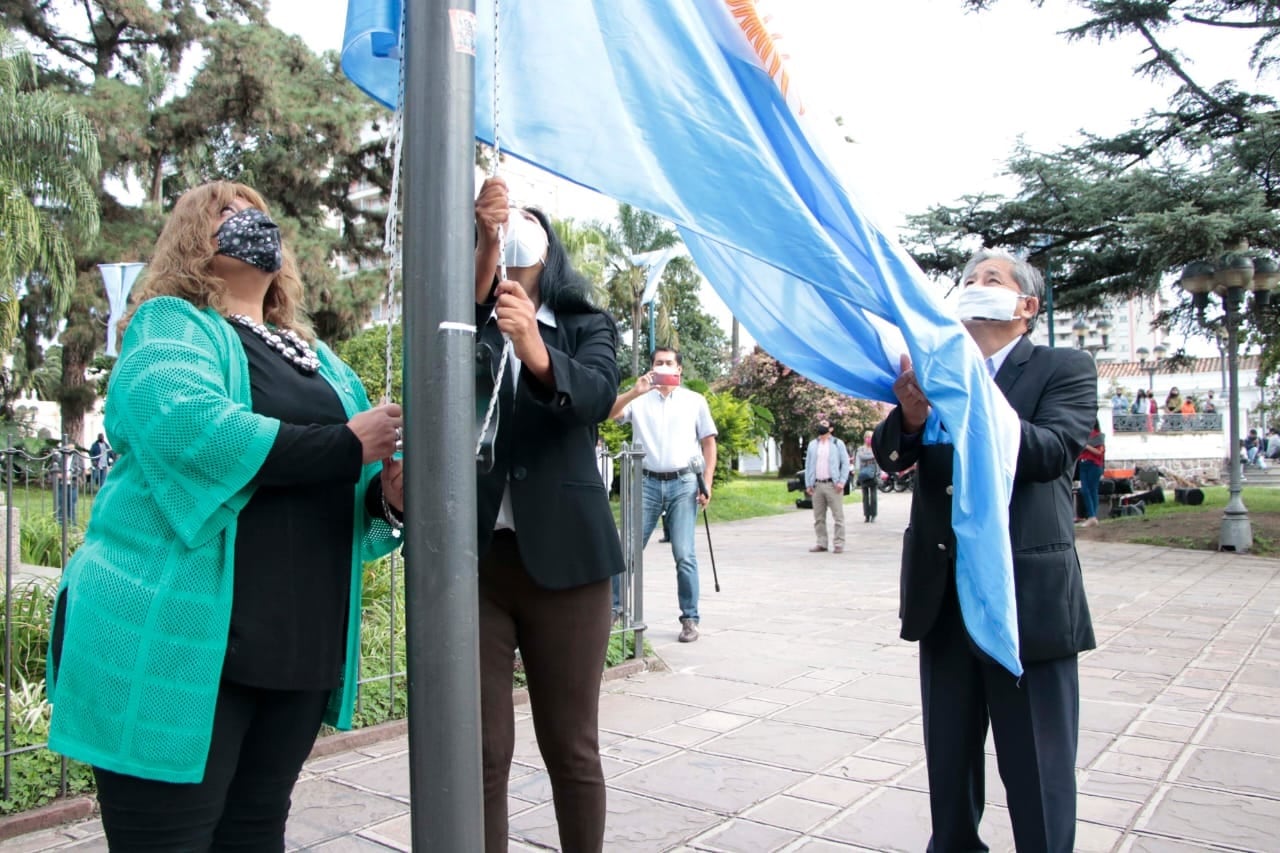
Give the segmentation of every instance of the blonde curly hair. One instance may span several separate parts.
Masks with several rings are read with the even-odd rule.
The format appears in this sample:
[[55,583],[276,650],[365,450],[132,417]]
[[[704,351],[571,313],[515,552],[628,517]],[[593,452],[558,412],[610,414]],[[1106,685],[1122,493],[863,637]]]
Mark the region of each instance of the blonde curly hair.
[[[133,314],[144,301],[159,296],[172,296],[184,299],[200,308],[211,307],[225,316],[226,282],[212,273],[212,261],[219,247],[215,235],[221,210],[239,197],[269,216],[268,206],[260,194],[246,185],[225,181],[215,181],[190,189],[179,198],[158,239],[155,249],[128,311],[118,324],[118,334],[122,336]],[[292,330],[311,342],[315,340],[314,332],[302,308],[303,290],[296,262],[290,250],[284,246],[282,268],[275,273],[264,299],[264,319],[268,324]]]

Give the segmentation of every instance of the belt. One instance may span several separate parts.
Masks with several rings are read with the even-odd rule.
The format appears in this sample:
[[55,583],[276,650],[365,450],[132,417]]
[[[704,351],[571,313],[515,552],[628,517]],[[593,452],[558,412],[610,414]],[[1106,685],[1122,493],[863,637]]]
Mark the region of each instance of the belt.
[[658,472],[645,469],[642,473],[646,476],[655,479],[665,481],[675,480],[684,475],[690,473],[692,469],[688,466],[677,470],[665,472]]
[[834,481],[831,479],[818,479],[814,482],[821,483],[831,483]]

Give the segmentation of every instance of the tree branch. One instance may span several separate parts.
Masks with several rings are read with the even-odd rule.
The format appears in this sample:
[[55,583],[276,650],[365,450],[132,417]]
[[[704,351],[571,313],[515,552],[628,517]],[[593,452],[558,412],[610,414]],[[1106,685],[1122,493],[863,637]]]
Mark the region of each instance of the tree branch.
[[1272,29],[1280,27],[1280,19],[1270,19],[1253,22],[1241,21],[1224,21],[1200,17],[1186,12],[1183,17],[1187,22],[1222,28],[1253,29]]
[[1162,46],[1156,39],[1154,34],[1144,22],[1138,21],[1134,25],[1143,36],[1156,54],[1156,61],[1164,65],[1170,72],[1183,81],[1185,85],[1205,102],[1217,108],[1225,110],[1225,105],[1215,98],[1192,79],[1182,67],[1173,54]]

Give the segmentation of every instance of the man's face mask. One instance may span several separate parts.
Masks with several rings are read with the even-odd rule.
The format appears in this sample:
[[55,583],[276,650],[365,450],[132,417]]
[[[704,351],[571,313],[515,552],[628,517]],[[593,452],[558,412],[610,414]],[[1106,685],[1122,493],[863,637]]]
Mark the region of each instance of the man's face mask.
[[266,214],[256,208],[249,207],[233,215],[223,222],[215,234],[218,244],[217,254],[240,260],[268,273],[274,273],[280,270],[283,260],[279,228]]
[[970,285],[962,290],[957,306],[957,314],[960,321],[977,320],[991,320],[1005,322],[1014,320],[1021,294],[1004,287],[994,286]]
[[526,217],[523,211],[516,209],[511,209],[506,226],[503,260],[505,266],[518,268],[531,267],[545,260],[548,248],[548,237],[540,224]]
[[818,424],[816,430],[818,435],[825,435],[831,431],[829,425],[823,424]]

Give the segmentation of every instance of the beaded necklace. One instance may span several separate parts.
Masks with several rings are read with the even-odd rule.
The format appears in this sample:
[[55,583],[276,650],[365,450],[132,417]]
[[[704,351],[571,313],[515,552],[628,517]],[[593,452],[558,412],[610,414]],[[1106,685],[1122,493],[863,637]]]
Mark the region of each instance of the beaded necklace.
[[302,338],[290,329],[284,328],[274,330],[242,314],[230,314],[228,319],[252,331],[287,361],[294,365],[300,372],[308,375],[316,373],[320,363],[316,354]]

